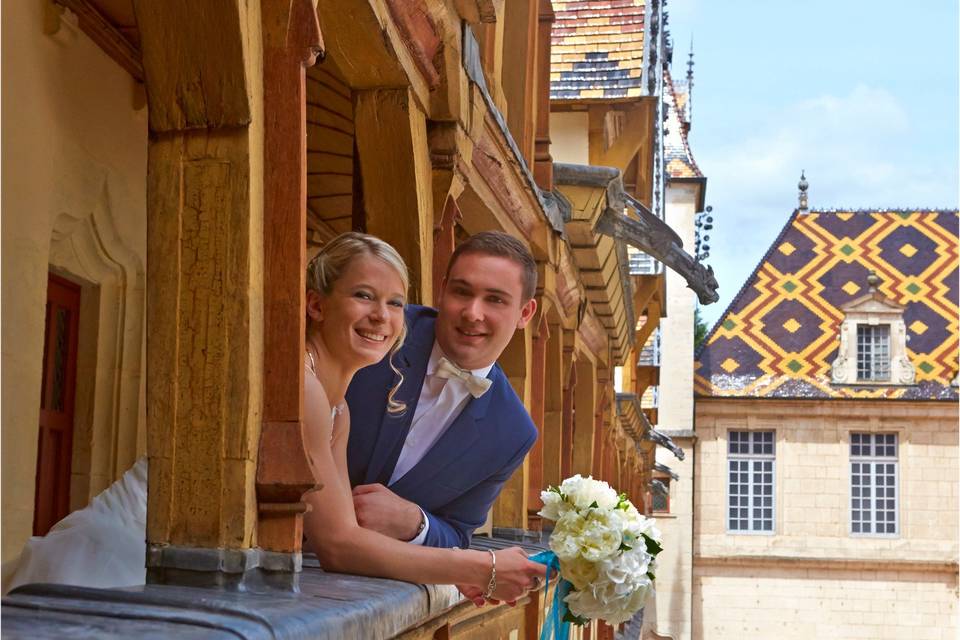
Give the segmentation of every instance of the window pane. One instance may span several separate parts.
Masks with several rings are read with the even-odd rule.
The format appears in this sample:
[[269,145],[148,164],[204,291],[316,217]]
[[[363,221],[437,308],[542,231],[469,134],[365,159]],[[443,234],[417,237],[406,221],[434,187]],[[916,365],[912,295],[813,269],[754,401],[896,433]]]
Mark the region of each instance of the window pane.
[[897,434],[851,434],[850,490],[851,500],[851,533],[857,533],[889,535],[897,533]]

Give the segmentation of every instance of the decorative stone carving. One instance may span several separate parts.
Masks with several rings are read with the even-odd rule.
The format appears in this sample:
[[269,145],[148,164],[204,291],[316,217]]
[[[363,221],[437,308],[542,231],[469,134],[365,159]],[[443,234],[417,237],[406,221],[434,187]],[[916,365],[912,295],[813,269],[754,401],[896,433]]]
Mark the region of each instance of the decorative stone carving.
[[[871,276],[867,281],[872,285],[869,293],[841,307],[846,316],[840,326],[839,349],[831,368],[831,379],[834,384],[885,385],[909,385],[915,383],[915,370],[909,359],[906,349],[906,329],[902,314],[905,307],[897,304],[877,291],[878,278]],[[889,326],[889,339],[890,375],[888,380],[857,380],[857,330],[860,325],[878,326],[885,325]]]

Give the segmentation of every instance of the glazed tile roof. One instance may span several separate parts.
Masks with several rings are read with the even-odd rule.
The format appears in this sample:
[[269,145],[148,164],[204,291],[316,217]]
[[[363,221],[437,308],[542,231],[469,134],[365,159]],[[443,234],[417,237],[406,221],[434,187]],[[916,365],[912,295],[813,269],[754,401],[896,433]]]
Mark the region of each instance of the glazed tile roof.
[[[881,210],[873,211],[796,211],[753,273],[709,335],[695,362],[695,393],[701,397],[868,398],[957,400],[957,387],[951,385],[958,373],[958,218],[957,210]],[[832,386],[831,365],[837,354],[839,327],[844,315],[840,308],[868,292],[866,278],[871,269],[882,279],[878,292],[904,307],[903,317],[907,330],[907,354],[917,373],[915,386]]]
[[[688,127],[684,112],[687,94],[677,90],[670,74],[666,72],[664,79],[664,105],[667,111],[666,130],[664,140],[664,159],[667,175],[671,178],[702,178],[703,175],[696,163],[688,144]],[[683,95],[683,105],[679,98]]]
[[644,42],[645,0],[554,0],[553,5],[555,16],[552,32],[550,97],[554,100],[583,100],[639,97],[643,94],[641,88]]

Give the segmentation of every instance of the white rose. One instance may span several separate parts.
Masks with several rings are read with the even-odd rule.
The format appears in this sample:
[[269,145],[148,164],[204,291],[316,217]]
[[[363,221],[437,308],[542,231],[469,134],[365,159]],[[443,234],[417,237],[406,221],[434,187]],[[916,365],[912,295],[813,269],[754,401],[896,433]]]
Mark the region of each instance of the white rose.
[[556,522],[571,506],[563,500],[559,494],[554,491],[544,491],[540,493],[544,507],[537,513],[542,517]]
[[592,562],[597,562],[611,557],[617,554],[623,541],[621,517],[614,511],[608,511],[592,510],[586,519],[580,534],[580,551],[583,557]]
[[577,508],[583,510],[590,508],[595,504],[597,508],[607,510],[612,509],[617,505],[618,499],[617,493],[605,482],[588,477],[579,479],[574,491],[568,493],[564,491],[569,497]]
[[592,619],[600,619],[615,625],[630,619],[644,604],[648,596],[652,591],[652,583],[646,575],[650,557],[646,552],[638,549],[626,552],[616,557],[601,562],[597,565],[599,576],[585,588],[571,593],[565,599],[573,614]]
[[571,560],[580,556],[581,538],[585,524],[585,518],[575,510],[571,509],[559,517],[549,542],[551,550],[562,560]]
[[560,491],[566,496],[571,496],[579,491],[580,486],[584,480],[580,474],[577,474],[564,480],[559,487]]

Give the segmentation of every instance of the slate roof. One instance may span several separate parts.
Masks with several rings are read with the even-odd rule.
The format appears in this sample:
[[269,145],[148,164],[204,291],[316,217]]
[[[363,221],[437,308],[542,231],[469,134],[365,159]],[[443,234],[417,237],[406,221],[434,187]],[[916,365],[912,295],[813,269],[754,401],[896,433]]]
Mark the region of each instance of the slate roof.
[[[957,387],[952,385],[958,373],[958,211],[930,210],[810,211],[796,211],[709,335],[696,358],[694,378],[695,393],[701,397],[856,398],[958,400]],[[840,307],[868,292],[866,278],[871,269],[881,277],[879,292],[905,308],[903,315],[907,331],[907,354],[917,373],[915,386],[841,386],[830,384],[830,367],[837,354],[839,329],[843,316]]]
[[665,76],[664,104],[667,114],[666,127],[666,134],[664,138],[664,159],[667,175],[671,178],[704,178],[695,160],[689,147],[688,138],[689,125],[685,112],[685,106],[687,102],[687,95],[685,91],[678,90],[670,74],[666,71]]
[[581,100],[641,97],[645,16],[646,11],[645,0],[555,0],[553,4],[555,19],[552,30],[551,67],[551,100]]

